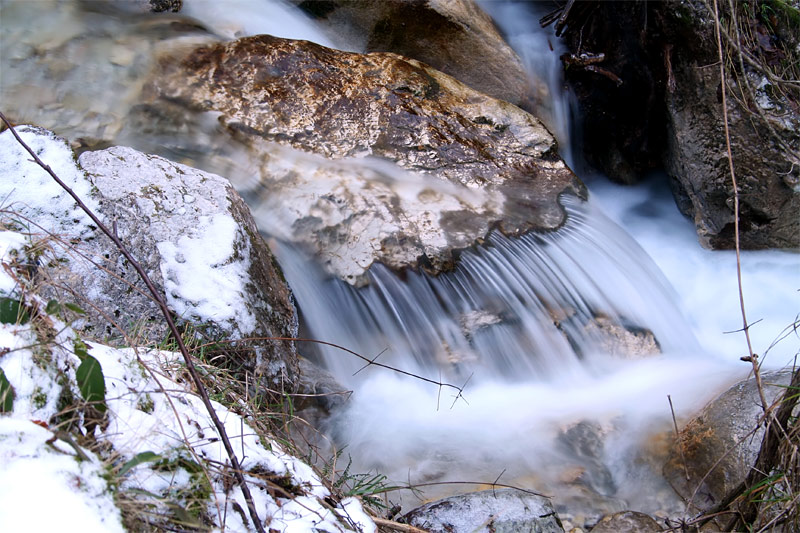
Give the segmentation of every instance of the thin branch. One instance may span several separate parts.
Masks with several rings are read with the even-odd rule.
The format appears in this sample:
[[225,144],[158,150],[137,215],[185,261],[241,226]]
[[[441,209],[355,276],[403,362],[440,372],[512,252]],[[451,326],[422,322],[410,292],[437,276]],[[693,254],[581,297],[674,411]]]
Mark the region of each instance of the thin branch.
[[406,524],[386,519],[375,517],[371,517],[375,524],[381,527],[387,528],[404,533],[429,533],[428,531]]
[[681,441],[680,434],[677,423],[674,409],[672,401],[670,395],[667,395],[669,403],[676,436],[677,445],[679,450],[684,471],[686,477],[687,483],[690,482],[690,477],[685,457],[683,448],[683,444]]
[[762,408],[766,412],[768,407],[764,392],[759,369],[758,356],[753,352],[745,306],[742,279],[740,240],[740,219],[739,190],[734,167],[731,145],[727,104],[726,75],[719,16],[717,0],[713,1],[713,14],[715,22],[715,30],[719,61],[723,121],[729,170],[731,178],[734,198],[734,234],[739,300],[743,326],[749,355],[756,381]]
[[[470,485],[487,486],[493,489],[500,488],[507,488],[517,490],[524,493],[549,499],[553,497],[535,491],[512,485],[494,482],[490,483],[483,481],[442,481],[440,482],[429,482],[413,484],[409,483],[405,485],[388,487],[385,489],[374,492],[374,494],[378,494],[392,492],[400,490],[407,490],[418,491],[419,488],[425,487],[447,485]],[[503,475],[501,474],[497,479]]]
[[147,287],[158,305],[186,363],[187,369],[193,382],[197,388],[203,403],[211,419],[219,434],[232,465],[234,474],[240,486],[248,507],[249,513],[255,527],[259,533],[265,533],[263,526],[259,517],[251,494],[239,463],[224,427],[213,407],[200,377],[196,370],[190,355],[172,318],[171,313],[162,295],[156,288],[147,274],[116,235],[85,205],[78,195],[63,182],[48,165],[43,162],[38,156],[21,138],[4,114],[0,111],[0,118],[11,131],[14,137],[33,158],[35,162],[51,176],[76,202],[79,207],[88,215],[101,231],[110,238],[136,271]]
[[359,353],[340,345],[330,342],[315,339],[290,337],[249,337],[233,341],[221,341],[216,344],[261,340],[282,341],[307,342],[314,343],[335,348],[355,356],[368,363],[358,371],[370,366],[375,366],[393,371],[393,372],[408,376],[441,387],[445,387],[453,389],[457,392],[456,399],[460,398],[464,399],[463,394],[463,390],[469,380],[461,387],[452,384],[434,380],[417,374],[381,363],[375,361],[383,352],[379,354],[375,358],[371,359]]

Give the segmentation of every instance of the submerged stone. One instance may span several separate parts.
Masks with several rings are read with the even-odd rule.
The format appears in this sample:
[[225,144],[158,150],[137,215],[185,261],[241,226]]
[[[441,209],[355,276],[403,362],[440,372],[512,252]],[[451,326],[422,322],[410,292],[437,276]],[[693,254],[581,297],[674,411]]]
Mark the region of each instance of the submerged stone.
[[592,528],[592,533],[656,533],[664,531],[655,520],[650,516],[641,512],[631,511],[625,511],[604,517],[597,525]]

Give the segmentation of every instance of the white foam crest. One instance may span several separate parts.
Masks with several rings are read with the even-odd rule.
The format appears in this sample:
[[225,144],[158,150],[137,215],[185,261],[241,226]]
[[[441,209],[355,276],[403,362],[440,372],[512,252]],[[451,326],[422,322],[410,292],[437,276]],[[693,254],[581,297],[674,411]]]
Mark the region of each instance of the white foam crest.
[[[453,391],[382,372],[375,372],[352,398],[348,410],[335,422],[337,440],[347,444],[347,450],[361,471],[381,471],[396,483],[436,480],[490,482],[506,471],[502,481],[553,494],[566,490],[559,480],[566,470],[581,463],[581,459],[570,455],[569,447],[561,440],[566,429],[580,422],[590,421],[600,425],[607,440],[598,461],[621,461],[629,474],[636,469],[630,463],[640,443],[656,432],[670,431],[671,417],[667,395],[671,395],[678,417],[686,416],[701,402],[709,400],[743,372],[734,366],[694,357],[665,356],[631,363],[610,365],[599,375],[572,375],[567,379],[512,384],[502,382],[468,385],[464,391],[464,399],[453,400]],[[652,481],[659,473],[643,470],[637,473],[643,483],[633,487],[634,481],[626,478],[626,493],[652,492]],[[451,486],[440,490],[426,490],[426,497],[465,489]],[[705,376],[702,380],[686,380],[687,373]],[[597,440],[598,447],[603,448],[603,440]],[[612,474],[620,476],[621,468]]]
[[[650,180],[635,188],[616,185],[603,180],[588,180],[595,201],[609,216],[630,233],[652,258],[676,290],[676,302],[688,318],[693,330],[706,352],[735,360],[747,352],[739,301],[735,253],[731,251],[712,251],[701,248],[693,224],[678,211],[663,176],[653,176]],[[741,257],[744,297],[754,352],[768,355],[763,361],[768,367],[779,368],[791,363],[800,351],[800,336],[785,329],[797,320],[800,310],[800,256],[797,252],[772,250],[768,251],[743,251]],[[788,333],[782,341],[774,343]]]

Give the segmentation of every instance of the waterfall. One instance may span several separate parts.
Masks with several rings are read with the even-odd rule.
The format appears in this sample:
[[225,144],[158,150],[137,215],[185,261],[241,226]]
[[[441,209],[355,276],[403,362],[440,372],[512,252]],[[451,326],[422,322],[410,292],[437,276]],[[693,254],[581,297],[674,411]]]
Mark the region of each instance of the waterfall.
[[[305,255],[284,242],[274,247],[298,302],[309,336],[345,346],[369,358],[381,354],[380,361],[430,376],[475,377],[476,381],[499,380],[514,382],[539,381],[592,368],[593,364],[614,351],[615,336],[596,324],[616,325],[614,332],[632,336],[647,327],[666,352],[695,352],[699,349],[674,302],[674,294],[647,256],[622,230],[591,205],[567,196],[564,200],[569,222],[557,232],[529,234],[515,240],[493,232],[485,242],[461,253],[456,270],[435,277],[424,272],[395,273],[378,264],[371,269],[368,286],[359,289],[339,280],[327,279]],[[326,364],[340,380],[348,381],[362,363],[333,347],[317,349]]]

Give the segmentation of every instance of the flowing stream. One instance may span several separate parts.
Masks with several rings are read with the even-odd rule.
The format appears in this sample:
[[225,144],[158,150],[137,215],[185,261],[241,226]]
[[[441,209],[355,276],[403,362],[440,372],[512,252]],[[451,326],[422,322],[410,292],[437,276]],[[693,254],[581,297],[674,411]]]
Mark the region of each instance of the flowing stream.
[[[338,344],[403,371],[464,388],[461,392],[376,366],[369,366],[336,348],[302,344],[300,350],[322,362],[354,394],[326,426],[337,446],[352,458],[351,472],[375,472],[388,476],[388,484],[465,481],[508,483],[554,495],[556,503],[597,516],[606,511],[632,508],[651,512],[674,509],[679,503],[660,477],[660,460],[671,437],[670,394],[679,417],[687,416],[749,370],[738,358],[746,351],[742,334],[723,334],[741,328],[733,253],[700,250],[692,225],[680,215],[658,175],[636,188],[615,187],[602,177],[587,175],[591,196],[589,203],[563,198],[569,221],[556,232],[510,239],[496,233],[462,253],[454,271],[434,277],[422,272],[395,273],[379,265],[371,268],[369,285],[359,289],[324,275],[312,258],[282,240],[278,223],[253,208],[294,292],[306,336]],[[751,321],[762,320],[750,330],[758,353],[768,350],[767,365],[778,367],[790,362],[799,350],[796,336],[769,347],[800,310],[797,255],[775,252],[743,253],[744,276]],[[575,110],[560,80],[559,41],[538,26],[538,16],[519,3],[489,2],[485,4],[531,71],[542,98],[543,119],[559,140],[565,160],[574,165],[569,123]],[[265,33],[331,43],[291,5],[276,1],[223,3],[199,0],[185,0],[185,13],[225,37]],[[473,489],[478,486],[444,485],[425,488],[424,499]],[[117,138],[141,150],[164,143],[157,135],[126,139],[124,130]],[[411,491],[389,495],[408,509],[419,500]],[[93,13],[88,24],[100,29],[102,13]],[[102,91],[113,79],[97,72]],[[42,91],[50,89],[43,80],[30,82]],[[113,19],[111,33],[123,25],[123,19]],[[56,17],[56,23],[66,33],[69,28]]]

